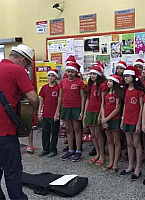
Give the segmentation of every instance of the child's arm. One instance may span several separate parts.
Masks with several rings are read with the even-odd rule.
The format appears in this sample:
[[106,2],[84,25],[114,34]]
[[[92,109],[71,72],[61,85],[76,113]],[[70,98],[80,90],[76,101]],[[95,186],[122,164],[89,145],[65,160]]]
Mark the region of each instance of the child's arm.
[[59,120],[60,116],[60,111],[62,103],[63,94],[63,90],[61,88],[59,91],[58,103],[56,111],[54,117],[54,121]]
[[100,124],[102,119],[104,119],[104,113],[105,99],[105,94],[106,92],[105,91],[101,93],[101,95],[102,99],[100,112],[98,118],[98,124]]
[[80,119],[84,118],[83,117],[84,109],[85,103],[85,99],[86,99],[84,94],[84,90],[80,90],[81,102],[81,108]]
[[39,103],[38,114],[37,112],[38,116],[38,120],[41,121],[43,120],[42,113],[41,113],[43,105],[43,98],[39,96]]
[[142,130],[145,134],[145,102],[143,106],[142,121]]
[[107,122],[115,116],[116,116],[116,113],[117,115],[120,111],[121,104],[119,103],[119,99],[116,99],[116,106],[114,110],[110,113],[110,115],[102,120],[102,124],[103,124]]
[[84,113],[83,120],[85,120],[87,111],[88,104],[89,102],[88,97],[85,104],[85,105]]
[[141,97],[139,98],[140,106],[140,110],[137,126],[136,124],[136,129],[135,133],[137,133],[141,132],[141,121],[142,117],[143,105],[143,97]]

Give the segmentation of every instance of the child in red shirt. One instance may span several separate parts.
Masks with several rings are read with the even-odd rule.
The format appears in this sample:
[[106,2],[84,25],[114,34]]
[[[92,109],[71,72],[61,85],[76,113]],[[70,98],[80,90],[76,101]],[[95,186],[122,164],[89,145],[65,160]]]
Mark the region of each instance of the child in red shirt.
[[[81,152],[81,144],[82,140],[81,131],[81,121],[83,117],[84,105],[85,100],[84,91],[84,87],[85,87],[83,82],[79,77],[78,79],[77,74],[79,70],[77,63],[72,62],[68,64],[66,68],[67,78],[61,80],[60,85],[60,92],[58,100],[58,105],[56,113],[54,119],[56,120],[60,118],[60,119],[64,120],[66,128],[67,138],[68,139],[69,151],[60,158],[64,160],[71,158],[73,155],[73,161],[79,161],[82,155]],[[74,129],[76,140],[76,153],[73,148],[73,143],[74,135],[73,131]],[[61,110],[61,115],[60,112],[60,108]]]
[[[56,81],[58,78],[58,70],[54,69],[56,70],[51,69],[48,73],[48,78],[49,84],[44,85],[41,89],[39,94],[40,98],[38,113],[38,119],[39,121],[43,121],[42,134],[42,145],[43,149],[39,156],[41,156],[40,157],[48,154],[48,156],[49,158],[55,156],[57,153],[57,144],[58,138],[59,124],[59,120],[55,122],[54,121],[54,115],[56,111],[58,100],[59,91],[59,87]],[[41,112],[41,111],[43,107],[43,116]],[[52,135],[51,140],[50,142],[50,136]]]
[[90,160],[90,163],[95,163],[98,165],[103,165],[104,163],[104,141],[101,133],[100,124],[100,115],[101,105],[104,98],[105,92],[107,88],[106,83],[106,79],[102,74],[102,70],[100,66],[101,65],[93,65],[90,71],[90,78],[88,82],[88,93],[85,108],[84,114],[84,118],[83,119],[86,126],[89,126],[91,133],[91,135],[97,154],[94,158]]
[[121,113],[121,109],[120,111],[121,106],[123,93],[121,88],[120,86],[122,83],[120,76],[116,75],[110,75],[112,76],[108,77],[107,87],[108,87],[107,91],[105,95],[105,100],[103,105],[102,106],[102,124],[107,136],[108,149],[109,153],[109,163],[102,171],[104,172],[110,170],[110,174],[114,174],[117,172],[118,168],[118,163],[120,156],[121,147],[120,138],[120,131]]
[[[138,69],[132,66],[128,66],[124,72],[124,78],[126,85],[125,101],[122,118],[121,127],[125,133],[127,141],[128,155],[129,162],[128,167],[127,169],[122,171],[119,175],[123,175],[130,174],[131,172],[135,173],[131,176],[131,180],[136,180],[140,177],[141,173],[142,150],[142,149],[140,137],[141,135],[141,121],[143,105],[143,98],[144,88],[139,78],[140,73]],[[134,149],[135,147],[136,155],[136,166],[134,171],[133,164]]]

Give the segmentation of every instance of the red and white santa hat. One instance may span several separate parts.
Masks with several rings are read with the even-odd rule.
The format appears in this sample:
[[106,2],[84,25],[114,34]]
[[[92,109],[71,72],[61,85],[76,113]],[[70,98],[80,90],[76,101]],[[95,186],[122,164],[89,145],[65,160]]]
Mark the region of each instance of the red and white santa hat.
[[71,62],[67,65],[66,70],[70,69],[75,71],[78,72],[80,71],[80,65],[77,63],[75,62]]
[[113,74],[109,76],[108,79],[112,80],[117,83],[121,85],[122,85],[122,81],[120,76],[119,75],[115,75]]
[[143,67],[145,62],[141,59],[137,59],[133,65],[133,66],[137,65],[141,65]]
[[100,76],[102,76],[102,70],[100,66],[98,65],[93,65],[90,70],[90,73],[95,73],[99,75]]
[[136,77],[137,79],[139,77],[140,73],[140,71],[136,68],[132,66],[129,66],[124,70],[123,75],[131,75]]
[[117,64],[116,67],[123,67],[125,70],[127,67],[127,66],[126,62],[120,60]]
[[58,70],[56,69],[50,69],[47,74],[47,75],[52,74],[53,74],[58,78],[59,77],[58,72]]
[[76,64],[76,60],[74,56],[72,55],[70,55],[67,59],[65,63],[66,63],[67,66],[70,62],[75,62]]
[[93,65],[94,66],[100,66],[103,73],[104,70],[104,66],[103,63],[102,63],[98,60],[94,62]]

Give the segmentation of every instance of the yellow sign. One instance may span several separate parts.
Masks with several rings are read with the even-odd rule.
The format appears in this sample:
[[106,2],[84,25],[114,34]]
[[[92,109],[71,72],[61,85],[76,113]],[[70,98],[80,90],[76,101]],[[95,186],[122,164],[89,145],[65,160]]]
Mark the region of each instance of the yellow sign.
[[47,72],[51,69],[56,69],[56,62],[45,62],[41,61],[40,63],[40,61],[36,61],[35,63],[36,69],[36,74],[37,88],[37,92],[39,95],[40,90],[42,87],[44,85],[48,83]]

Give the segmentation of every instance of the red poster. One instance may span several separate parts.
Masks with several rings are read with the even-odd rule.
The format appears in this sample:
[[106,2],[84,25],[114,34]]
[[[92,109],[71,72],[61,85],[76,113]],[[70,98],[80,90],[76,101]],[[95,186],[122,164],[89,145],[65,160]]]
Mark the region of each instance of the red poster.
[[51,61],[57,62],[55,63],[57,64],[62,64],[62,53],[55,53],[51,54]]
[[56,19],[50,20],[50,35],[58,35],[66,33],[65,32],[64,22],[64,18],[60,18],[62,19]]
[[83,15],[79,17],[80,23],[80,33],[87,32],[93,32],[97,30],[96,14],[91,14],[89,15]]

